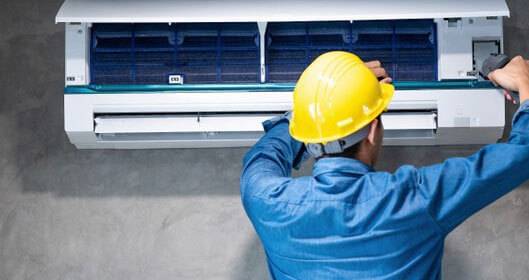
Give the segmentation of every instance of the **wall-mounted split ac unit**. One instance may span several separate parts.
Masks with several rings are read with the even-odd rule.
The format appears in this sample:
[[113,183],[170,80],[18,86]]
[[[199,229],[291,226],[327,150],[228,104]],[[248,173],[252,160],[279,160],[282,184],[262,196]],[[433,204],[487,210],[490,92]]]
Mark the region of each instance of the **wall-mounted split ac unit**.
[[489,83],[476,74],[483,60],[491,54],[501,53],[503,44],[502,18],[510,14],[504,0],[440,1],[433,0],[411,1],[397,1],[337,0],[312,2],[292,0],[250,1],[153,0],[149,1],[99,0],[65,0],[55,21],[66,23],[65,128],[71,142],[79,148],[150,148],[247,146],[255,142],[262,134],[262,121],[290,110],[292,90],[301,72],[318,56],[326,51],[341,50],[354,52],[365,60],[380,60],[394,79],[397,91],[388,111],[383,116],[386,132],[385,144],[392,145],[482,144],[494,142],[502,136],[505,120],[504,97]]

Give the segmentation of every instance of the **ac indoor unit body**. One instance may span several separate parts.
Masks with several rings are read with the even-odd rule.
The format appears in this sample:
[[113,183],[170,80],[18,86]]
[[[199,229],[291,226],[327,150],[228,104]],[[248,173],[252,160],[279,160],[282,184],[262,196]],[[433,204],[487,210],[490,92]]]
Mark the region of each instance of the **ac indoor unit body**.
[[249,146],[256,142],[263,133],[261,122],[290,110],[294,86],[302,71],[318,56],[326,51],[341,50],[353,52],[365,60],[380,60],[395,81],[396,93],[388,111],[383,116],[386,145],[482,144],[496,142],[502,135],[505,123],[505,101],[500,91],[477,74],[484,59],[503,50],[502,17],[510,15],[505,0],[470,0],[374,1],[362,0],[300,1],[296,0],[244,1],[161,0],[141,1],[109,0],[65,0],[55,21],[65,23],[65,130],[71,142],[79,149],[104,148],[168,148]]

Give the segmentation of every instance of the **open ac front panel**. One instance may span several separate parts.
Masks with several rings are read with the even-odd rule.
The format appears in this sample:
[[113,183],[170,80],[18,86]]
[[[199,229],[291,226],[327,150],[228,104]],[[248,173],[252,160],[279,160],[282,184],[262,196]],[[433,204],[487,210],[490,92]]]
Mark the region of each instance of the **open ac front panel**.
[[67,23],[66,28],[66,68],[65,129],[71,141],[79,148],[150,148],[247,146],[255,143],[263,133],[261,122],[291,109],[292,90],[301,73],[317,57],[326,51],[340,50],[353,52],[365,60],[380,60],[394,79],[397,91],[388,112],[383,115],[386,145],[418,145],[481,144],[494,142],[502,136],[505,120],[504,101],[500,93],[477,76],[476,71],[487,56],[502,50],[502,17],[473,18],[330,21],[204,23]]

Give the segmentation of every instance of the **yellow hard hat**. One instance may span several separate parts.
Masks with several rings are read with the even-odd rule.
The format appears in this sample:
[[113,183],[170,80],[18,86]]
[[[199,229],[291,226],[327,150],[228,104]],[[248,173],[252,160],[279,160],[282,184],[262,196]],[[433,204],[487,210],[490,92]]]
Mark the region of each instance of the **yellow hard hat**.
[[367,125],[384,111],[391,101],[394,91],[393,85],[379,82],[377,78],[358,56],[351,53],[340,51],[332,51],[319,56],[303,73],[298,81],[294,91],[293,102],[293,112],[290,124],[290,133],[293,138],[303,143],[320,143],[324,144],[341,139],[358,131]]

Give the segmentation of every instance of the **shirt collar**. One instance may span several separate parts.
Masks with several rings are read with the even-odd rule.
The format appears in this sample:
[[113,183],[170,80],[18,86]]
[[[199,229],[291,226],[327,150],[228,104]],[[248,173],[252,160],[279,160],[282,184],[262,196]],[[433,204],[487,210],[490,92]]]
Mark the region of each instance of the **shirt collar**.
[[333,173],[354,174],[361,175],[365,174],[369,172],[373,172],[375,170],[373,168],[358,160],[349,158],[341,157],[332,157],[328,158],[323,158],[316,161],[313,168],[313,176],[318,176],[325,173]]

